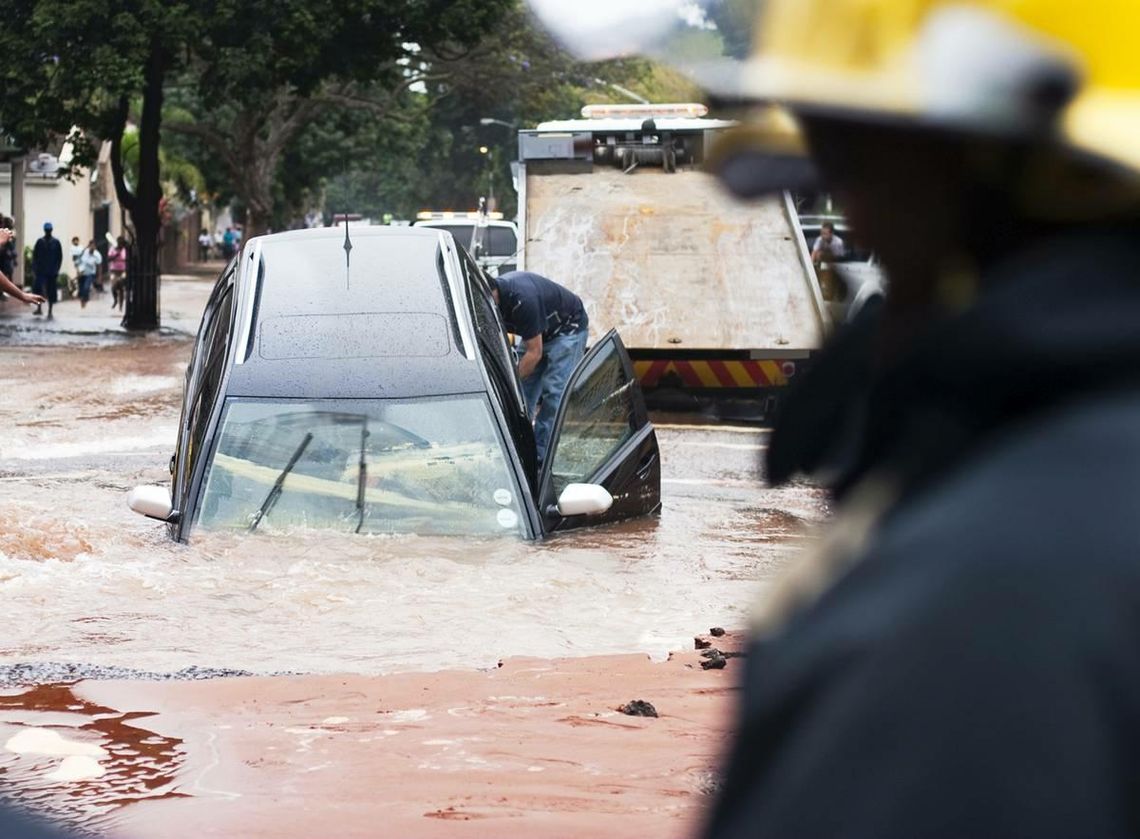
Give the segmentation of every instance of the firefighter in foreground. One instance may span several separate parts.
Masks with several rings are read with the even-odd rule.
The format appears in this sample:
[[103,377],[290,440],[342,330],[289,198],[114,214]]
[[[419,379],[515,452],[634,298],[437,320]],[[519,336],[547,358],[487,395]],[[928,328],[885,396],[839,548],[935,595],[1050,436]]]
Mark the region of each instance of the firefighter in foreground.
[[[1140,837],[1140,191],[1140,65],[1135,52],[1140,6],[1135,0],[940,2],[933,0],[768,0],[761,15],[756,52],[737,89],[744,98],[786,103],[797,116],[820,178],[846,206],[853,228],[881,257],[890,278],[889,300],[838,336],[787,403],[768,452],[769,477],[779,483],[800,472],[826,475],[839,503],[829,534],[794,566],[757,613],[735,740],[707,837]],[[753,147],[736,158],[763,167],[762,150]],[[753,170],[737,191],[764,179]]]

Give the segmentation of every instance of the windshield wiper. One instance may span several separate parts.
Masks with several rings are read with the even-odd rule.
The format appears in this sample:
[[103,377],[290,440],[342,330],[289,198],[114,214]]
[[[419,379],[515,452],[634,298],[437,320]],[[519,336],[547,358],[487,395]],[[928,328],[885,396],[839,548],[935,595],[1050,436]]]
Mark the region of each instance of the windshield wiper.
[[366,449],[366,442],[369,435],[366,416],[362,418],[361,439],[358,470],[358,479],[356,505],[359,515],[358,523],[355,532],[359,533],[363,526],[365,515],[365,490],[367,478]]
[[296,449],[285,467],[277,478],[273,486],[256,513],[249,527],[250,532],[256,530],[263,517],[268,514],[277,501],[281,494],[284,482],[298,461],[313,438],[313,434],[309,431]]

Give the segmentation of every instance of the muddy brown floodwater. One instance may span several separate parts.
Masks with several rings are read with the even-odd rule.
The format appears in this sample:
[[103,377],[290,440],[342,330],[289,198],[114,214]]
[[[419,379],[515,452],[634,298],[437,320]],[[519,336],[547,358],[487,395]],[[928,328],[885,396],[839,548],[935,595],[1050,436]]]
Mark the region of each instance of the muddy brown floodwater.
[[[524,656],[542,660],[635,653],[663,663],[671,650],[692,649],[693,633],[714,625],[741,627],[760,590],[799,548],[811,526],[827,516],[826,498],[810,484],[769,490],[761,484],[760,459],[769,438],[765,429],[662,422],[663,506],[660,517],[562,536],[537,545],[501,540],[310,535],[205,536],[188,545],[171,544],[163,527],[129,512],[124,500],[133,485],[167,481],[192,326],[210,285],[187,277],[164,286],[164,305],[178,308],[180,331],[126,340],[106,317],[58,305],[56,325],[40,333],[24,312],[0,312],[0,386],[0,593],[6,605],[0,642],[0,672],[10,686],[0,697],[0,774],[16,798],[98,831],[115,824],[117,809],[154,796],[191,795],[179,780],[185,747],[179,735],[147,731],[147,707],[123,701],[113,707],[91,699],[84,685],[27,687],[12,682],[218,669],[264,674],[377,674],[495,670],[501,660]],[[23,753],[10,744],[19,731],[64,733],[105,753],[35,741]],[[83,774],[122,766],[131,783],[111,784]]]

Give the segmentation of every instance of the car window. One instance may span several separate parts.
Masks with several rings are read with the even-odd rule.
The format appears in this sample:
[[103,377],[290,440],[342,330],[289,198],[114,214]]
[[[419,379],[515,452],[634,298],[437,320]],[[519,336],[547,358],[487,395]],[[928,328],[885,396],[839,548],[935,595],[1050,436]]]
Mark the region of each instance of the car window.
[[187,452],[187,475],[193,474],[204,440],[210,417],[217,398],[225,371],[225,359],[229,341],[233,299],[232,286],[228,286],[223,293],[214,317],[206,328],[201,347],[204,354],[197,384],[197,390],[192,403],[190,421],[190,440]]
[[351,533],[447,535],[527,535],[519,490],[484,395],[409,400],[228,400],[197,516],[200,528],[245,530],[257,521],[257,530],[328,529]]
[[180,416],[179,434],[173,467],[175,473],[173,499],[177,505],[184,506],[184,494],[192,473],[189,456],[197,447],[193,436],[197,430],[195,423],[200,403],[201,385],[209,354],[209,348],[215,343],[221,313],[228,321],[233,307],[226,305],[225,313],[221,312],[224,302],[232,300],[232,278],[235,266],[231,263],[230,267],[221,275],[213,290],[205,308],[186,373],[183,404]]
[[563,398],[564,418],[554,446],[551,477],[555,498],[568,483],[589,481],[624,443],[633,436],[637,426],[635,418],[634,383],[622,362],[616,342],[606,342],[578,374]]
[[465,252],[460,251],[460,262],[467,280],[475,327],[485,346],[485,352],[491,355],[499,375],[507,380],[506,384],[511,388],[516,406],[524,405],[521,392],[514,371],[514,358],[507,340],[506,332],[498,313],[489,287],[484,280],[480,271]]

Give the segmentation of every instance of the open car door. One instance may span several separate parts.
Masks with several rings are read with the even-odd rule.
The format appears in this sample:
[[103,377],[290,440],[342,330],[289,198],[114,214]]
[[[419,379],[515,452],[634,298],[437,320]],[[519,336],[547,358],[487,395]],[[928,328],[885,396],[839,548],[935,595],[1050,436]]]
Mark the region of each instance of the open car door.
[[[630,359],[616,330],[611,330],[587,353],[570,378],[559,409],[539,484],[539,503],[545,533],[618,521],[657,511],[660,505],[660,458],[658,444]],[[568,484],[595,484],[604,487],[614,499],[608,510],[587,515],[565,515],[559,511],[559,500]]]

